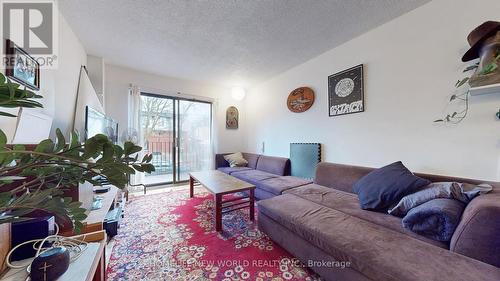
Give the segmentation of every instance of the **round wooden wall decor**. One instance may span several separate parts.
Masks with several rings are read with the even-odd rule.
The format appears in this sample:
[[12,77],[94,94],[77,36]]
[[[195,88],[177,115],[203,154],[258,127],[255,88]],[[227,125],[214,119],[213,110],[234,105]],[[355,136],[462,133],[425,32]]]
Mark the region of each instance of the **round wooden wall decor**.
[[307,87],[301,87],[292,91],[289,95],[287,101],[287,105],[289,110],[293,112],[300,113],[307,111],[313,104],[315,97],[314,92],[311,88]]

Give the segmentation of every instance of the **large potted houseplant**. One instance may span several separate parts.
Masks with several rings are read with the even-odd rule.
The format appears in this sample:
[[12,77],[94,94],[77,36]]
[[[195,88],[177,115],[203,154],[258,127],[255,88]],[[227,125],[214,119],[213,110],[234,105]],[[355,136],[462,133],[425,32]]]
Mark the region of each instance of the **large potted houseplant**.
[[[65,187],[77,185],[86,181],[98,186],[101,182],[95,180],[97,176],[108,181],[119,188],[123,188],[127,185],[129,176],[137,171],[149,173],[155,169],[151,163],[151,155],[147,155],[139,160],[137,154],[142,148],[130,142],[125,142],[123,147],[112,143],[105,135],[97,135],[81,143],[76,133],[72,133],[68,142],[60,130],[56,130],[56,140],[46,139],[41,142],[32,149],[27,149],[22,145],[8,145],[5,133],[0,129],[0,224],[21,220],[36,211],[41,211],[53,214],[58,218],[70,222],[77,233],[82,226],[82,221],[86,218],[85,209],[81,208],[81,202],[73,202],[71,198],[64,197],[62,192]],[[8,108],[25,107],[42,107],[42,104],[35,100],[42,97],[11,82],[0,72],[0,107]],[[12,114],[0,111],[1,118],[16,117]]]

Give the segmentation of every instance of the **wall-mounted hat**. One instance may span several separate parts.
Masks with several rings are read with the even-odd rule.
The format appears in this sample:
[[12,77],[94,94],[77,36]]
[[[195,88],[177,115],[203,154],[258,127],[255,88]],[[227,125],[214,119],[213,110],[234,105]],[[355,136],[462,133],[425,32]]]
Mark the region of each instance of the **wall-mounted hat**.
[[461,60],[464,62],[469,61],[475,59],[479,57],[479,53],[481,45],[486,39],[494,35],[498,31],[500,30],[500,22],[492,21],[487,21],[482,24],[476,28],[468,35],[467,39],[471,47],[464,55]]

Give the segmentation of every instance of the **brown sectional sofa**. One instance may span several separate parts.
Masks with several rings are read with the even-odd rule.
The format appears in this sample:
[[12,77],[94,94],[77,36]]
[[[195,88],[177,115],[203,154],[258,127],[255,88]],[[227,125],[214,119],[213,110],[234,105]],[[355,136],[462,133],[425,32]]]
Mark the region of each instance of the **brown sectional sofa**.
[[[258,227],[276,242],[302,261],[326,280],[441,280],[500,280],[500,183],[490,183],[495,189],[488,194],[477,197],[467,206],[460,223],[449,244],[432,240],[416,234],[402,227],[401,219],[384,213],[361,210],[357,196],[352,190],[353,184],[374,169],[370,168],[327,163],[319,163],[314,183],[284,190],[282,195],[258,202]],[[477,184],[483,181],[424,174],[416,174],[433,182],[444,181],[453,181]]]
[[288,158],[268,156],[250,153],[242,153],[244,158],[249,162],[247,167],[230,167],[224,157],[225,154],[216,154],[215,159],[215,165],[216,169],[240,179],[253,184],[256,186],[255,193],[255,197],[259,200],[270,198],[280,195],[286,190],[312,183],[312,181],[290,176],[290,161]]

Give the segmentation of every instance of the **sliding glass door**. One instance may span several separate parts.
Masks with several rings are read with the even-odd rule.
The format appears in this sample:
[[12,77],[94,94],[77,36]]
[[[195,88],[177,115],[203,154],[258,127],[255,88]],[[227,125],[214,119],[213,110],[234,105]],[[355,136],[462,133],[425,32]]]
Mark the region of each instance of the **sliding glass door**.
[[177,166],[176,181],[187,181],[189,178],[188,172],[195,171],[206,170],[210,168],[211,150],[211,104],[207,103],[184,100],[179,100],[178,103],[177,136],[179,142],[177,147],[178,157],[176,162]]
[[155,172],[146,175],[143,179],[143,184],[150,185],[162,183],[173,182],[174,178],[174,137],[174,100],[170,98],[159,97],[143,94],[141,96],[141,135],[145,153],[152,153],[152,163],[155,167]]
[[207,102],[182,99],[183,98],[141,93],[141,122],[143,143],[146,152],[153,155],[152,163],[155,167],[156,171],[151,174],[146,174],[143,183],[147,185],[156,185],[188,181],[188,172],[209,169],[211,156],[211,128],[212,104]]

